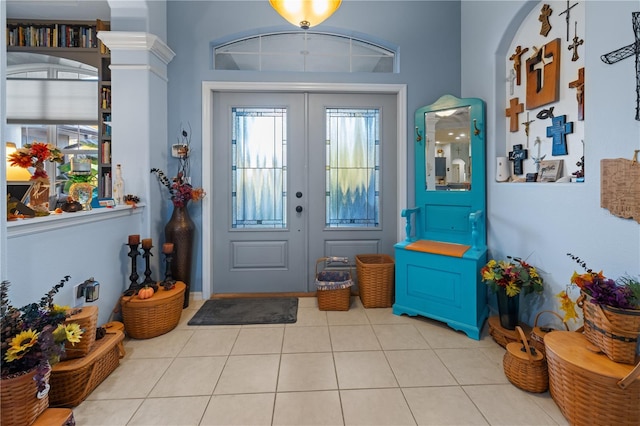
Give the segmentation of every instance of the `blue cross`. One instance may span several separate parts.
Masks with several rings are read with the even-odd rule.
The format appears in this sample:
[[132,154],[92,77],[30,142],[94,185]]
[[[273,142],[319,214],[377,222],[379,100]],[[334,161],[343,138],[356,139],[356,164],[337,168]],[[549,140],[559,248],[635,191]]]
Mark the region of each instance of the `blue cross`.
[[553,137],[552,152],[552,156],[566,155],[568,154],[566,142],[566,135],[572,133],[573,133],[573,122],[566,122],[566,115],[552,117],[552,125],[547,127],[547,137]]

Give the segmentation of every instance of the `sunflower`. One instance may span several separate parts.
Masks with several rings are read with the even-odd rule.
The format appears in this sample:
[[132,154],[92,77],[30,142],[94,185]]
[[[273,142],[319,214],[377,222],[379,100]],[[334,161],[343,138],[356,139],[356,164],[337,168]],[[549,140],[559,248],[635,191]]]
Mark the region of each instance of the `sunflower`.
[[39,333],[36,332],[31,329],[23,331],[14,337],[10,342],[10,346],[6,353],[5,360],[8,362],[21,359],[29,350],[32,347],[38,342],[38,337]]
[[[60,324],[54,332],[54,334],[56,341],[61,340],[71,342],[75,347],[75,344],[80,342],[83,331],[78,323],[74,323],[70,324]],[[60,340],[58,336],[63,337]]]

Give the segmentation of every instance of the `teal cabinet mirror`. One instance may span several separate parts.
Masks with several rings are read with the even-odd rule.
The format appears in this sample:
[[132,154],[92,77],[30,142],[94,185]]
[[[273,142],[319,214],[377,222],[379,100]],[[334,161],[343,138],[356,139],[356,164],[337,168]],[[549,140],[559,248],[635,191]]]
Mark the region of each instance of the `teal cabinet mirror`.
[[480,270],[487,260],[486,223],[485,107],[482,100],[474,98],[461,98],[445,95],[432,104],[418,109],[415,114],[416,131],[415,168],[415,206],[402,210],[402,216],[406,222],[406,239],[395,244],[395,301],[392,312],[397,315],[424,316],[444,322],[454,329],[463,331],[471,338],[478,339],[487,316],[486,286],[481,281]]

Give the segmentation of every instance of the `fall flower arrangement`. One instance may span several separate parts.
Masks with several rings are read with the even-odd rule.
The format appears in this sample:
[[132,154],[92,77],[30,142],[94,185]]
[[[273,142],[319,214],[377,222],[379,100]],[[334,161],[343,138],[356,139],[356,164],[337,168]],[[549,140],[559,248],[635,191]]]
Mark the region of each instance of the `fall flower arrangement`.
[[77,323],[65,324],[65,320],[69,315],[67,307],[60,306],[53,303],[53,297],[70,277],[66,276],[57,284],[37,303],[32,303],[19,308],[12,306],[8,300],[9,281],[2,281],[0,288],[1,338],[1,378],[7,378],[17,376],[37,368],[36,378],[39,391],[45,390],[46,385],[43,379],[52,364],[56,364],[64,353],[65,344],[68,340],[71,344],[79,343],[83,332]]
[[205,197],[206,193],[202,188],[194,188],[187,179],[189,175],[189,161],[190,139],[189,132],[183,128],[180,133],[178,140],[177,150],[179,162],[178,174],[173,179],[169,179],[162,170],[155,168],[151,168],[151,173],[155,174],[162,185],[168,188],[174,207],[185,207],[189,201],[200,201]]
[[61,151],[52,144],[40,142],[34,142],[25,145],[8,156],[11,165],[24,168],[35,167],[35,171],[31,179],[34,180],[40,178],[49,179],[44,167],[44,161],[63,163],[64,157]]
[[[567,255],[579,264],[586,271],[579,275],[575,270],[571,278],[571,284],[576,286],[583,292],[590,296],[592,303],[624,309],[640,309],[640,281],[634,277],[628,276],[621,277],[616,280],[605,277],[602,271],[596,272],[587,267],[587,263],[578,257],[568,253]],[[562,291],[558,297],[562,297]]]
[[508,260],[490,260],[481,270],[482,281],[486,283],[495,293],[501,288],[505,289],[507,296],[512,297],[519,295],[522,290],[525,295],[535,292],[540,294],[543,289],[543,280],[534,266],[530,265],[523,260],[515,257],[507,256]]

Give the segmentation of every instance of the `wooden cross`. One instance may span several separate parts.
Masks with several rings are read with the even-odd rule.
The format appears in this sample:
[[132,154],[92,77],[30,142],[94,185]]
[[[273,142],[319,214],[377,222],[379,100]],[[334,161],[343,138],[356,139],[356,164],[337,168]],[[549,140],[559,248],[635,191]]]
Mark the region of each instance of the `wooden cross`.
[[510,107],[505,110],[506,116],[510,118],[510,132],[517,132],[519,128],[518,119],[518,114],[524,112],[524,105],[521,103],[519,103],[519,98],[515,97],[510,99]]
[[566,115],[563,115],[552,118],[552,125],[547,127],[547,137],[553,137],[552,150],[552,156],[566,155],[568,154],[566,142],[566,135],[573,133],[573,122],[566,122]]
[[513,172],[515,175],[519,175],[523,174],[523,162],[528,156],[528,150],[523,148],[523,144],[518,144],[513,146],[513,151],[509,152],[509,160],[513,162]]
[[560,39],[556,38],[543,46],[539,49],[536,55],[526,60],[527,83],[526,92],[526,108],[530,110],[559,100],[560,66],[561,51],[560,44]]
[[515,48],[515,53],[510,56],[510,60],[514,61],[513,67],[516,73],[516,83],[519,87],[521,84],[521,56],[530,49],[526,48],[522,49],[523,48],[519,45]]
[[575,22],[575,30],[574,34],[573,43],[568,46],[568,50],[573,50],[572,59],[570,59],[574,62],[578,60],[579,59],[578,52],[578,46],[582,45],[585,41],[583,39],[579,39],[577,35],[577,22]]
[[570,14],[570,10],[574,7],[578,5],[580,3],[574,3],[576,4],[570,6],[570,2],[571,1],[567,0],[567,8],[563,11],[559,13],[559,16],[563,14],[566,14],[565,18],[566,24],[566,40],[568,43],[569,39],[569,32]]
[[584,118],[584,86],[585,82],[584,77],[584,72],[585,68],[583,67],[578,70],[578,79],[571,81],[568,85],[569,88],[576,88],[576,95],[578,106],[578,120],[583,122]]
[[602,61],[608,64],[613,64],[629,57],[635,53],[636,61],[636,113],[635,120],[640,121],[640,12],[632,12],[632,18],[633,30],[635,34],[635,43],[623,47],[609,53],[601,56]]
[[540,34],[546,37],[551,29],[552,27],[549,21],[549,17],[552,13],[552,10],[549,4],[544,4],[541,10],[541,13],[538,19],[541,23],[541,27]]

